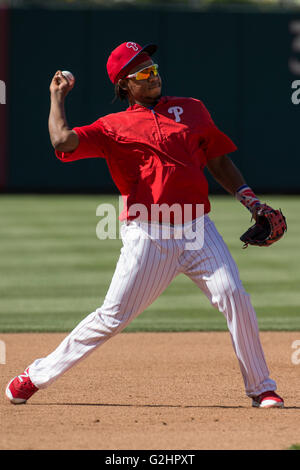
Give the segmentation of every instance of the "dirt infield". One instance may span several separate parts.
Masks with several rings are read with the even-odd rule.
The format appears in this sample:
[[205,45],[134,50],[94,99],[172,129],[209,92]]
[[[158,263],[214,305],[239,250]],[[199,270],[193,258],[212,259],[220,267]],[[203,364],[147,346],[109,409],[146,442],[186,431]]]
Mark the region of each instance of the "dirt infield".
[[4,395],[6,383],[13,376],[19,373],[36,358],[45,356],[54,349],[66,334],[1,334],[0,338],[6,344],[6,365],[0,364],[2,397],[0,401],[1,428],[0,433],[0,449],[105,449],[109,450],[172,449],[250,449],[288,449],[292,444],[300,443],[300,365],[293,364],[291,357],[293,352],[292,343],[300,338],[300,332],[262,332],[261,338],[271,375],[277,381],[278,391],[285,399],[285,409],[255,409],[251,407],[251,400],[245,396],[242,379],[228,333],[123,333],[112,339],[45,390],[40,390],[26,405],[12,406]]

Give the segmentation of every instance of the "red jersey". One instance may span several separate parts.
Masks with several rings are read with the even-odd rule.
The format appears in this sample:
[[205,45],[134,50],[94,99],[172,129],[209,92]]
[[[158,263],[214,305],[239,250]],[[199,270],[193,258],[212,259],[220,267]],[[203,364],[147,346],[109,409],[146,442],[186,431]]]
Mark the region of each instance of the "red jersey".
[[57,156],[63,163],[85,158],[101,157],[106,159],[113,180],[123,197],[124,209],[119,220],[130,219],[130,207],[137,204],[143,204],[148,210],[148,220],[151,220],[151,205],[178,204],[184,209],[184,205],[193,205],[192,218],[195,218],[196,204],[203,204],[205,214],[211,210],[208,195],[208,184],[203,171],[208,160],[235,151],[237,148],[230,138],[218,129],[203,103],[197,99],[165,96],[151,109],[137,104],[131,106],[125,111],[107,115],[89,125],[73,128],[79,138],[79,144],[76,150],[68,153],[56,151]]

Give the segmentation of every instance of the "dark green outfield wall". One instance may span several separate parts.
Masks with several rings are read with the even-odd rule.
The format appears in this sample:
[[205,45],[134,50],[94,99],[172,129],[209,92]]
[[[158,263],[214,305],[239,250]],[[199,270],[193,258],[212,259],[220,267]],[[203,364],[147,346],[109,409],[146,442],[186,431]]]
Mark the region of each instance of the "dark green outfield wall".
[[[111,104],[113,88],[107,77],[105,65],[109,52],[121,42],[134,41],[143,44],[155,41],[160,46],[156,55],[164,85],[164,94],[196,97],[202,100],[210,111],[217,125],[233,139],[240,149],[232,157],[244,173],[249,184],[258,191],[300,191],[299,124],[300,106],[292,103],[292,82],[300,77],[300,46],[297,41],[300,37],[300,13],[249,13],[128,10],[48,11],[36,10],[11,10],[9,21],[9,56],[6,112],[8,121],[7,163],[4,190],[113,191],[115,187],[109,175],[105,161],[94,159],[64,164],[55,158],[48,136],[49,86],[52,77],[57,69],[71,70],[77,78],[76,86],[66,100],[67,115],[70,126],[87,124],[105,114],[121,110],[125,106],[120,103]],[[211,190],[218,190],[218,185],[210,180]]]

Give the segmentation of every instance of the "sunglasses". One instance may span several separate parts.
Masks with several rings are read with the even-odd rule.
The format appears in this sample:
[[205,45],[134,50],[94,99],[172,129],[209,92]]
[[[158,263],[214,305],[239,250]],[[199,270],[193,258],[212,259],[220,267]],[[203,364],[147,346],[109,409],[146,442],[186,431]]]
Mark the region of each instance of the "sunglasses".
[[137,80],[144,80],[149,78],[152,72],[154,76],[157,76],[158,74],[158,66],[157,64],[153,64],[150,66],[148,66],[140,70],[133,74],[131,74],[124,78],[134,78]]

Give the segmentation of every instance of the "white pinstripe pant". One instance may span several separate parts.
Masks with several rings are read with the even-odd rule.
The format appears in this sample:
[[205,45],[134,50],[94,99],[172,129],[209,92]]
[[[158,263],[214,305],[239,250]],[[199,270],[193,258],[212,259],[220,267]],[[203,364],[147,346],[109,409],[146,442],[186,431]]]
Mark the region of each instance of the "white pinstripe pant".
[[[55,350],[46,357],[35,361],[29,367],[30,378],[38,388],[45,388],[78,362],[86,357],[107,340],[118,333],[149,306],[167,287],[178,274],[183,273],[192,279],[205,294],[213,306],[223,313],[226,319],[234,350],[238,360],[245,386],[246,393],[250,398],[268,390],[276,390],[276,383],[269,378],[269,374],[259,337],[256,315],[249,298],[242,285],[236,265],[227,247],[212,221],[205,215],[204,220],[204,243],[201,249],[185,250],[185,239],[176,239],[172,229],[170,239],[154,239],[149,236],[145,224],[133,222],[122,226],[122,235],[123,245],[118,263],[103,305],[85,318],[62,342]],[[200,218],[193,222],[194,229]]]

